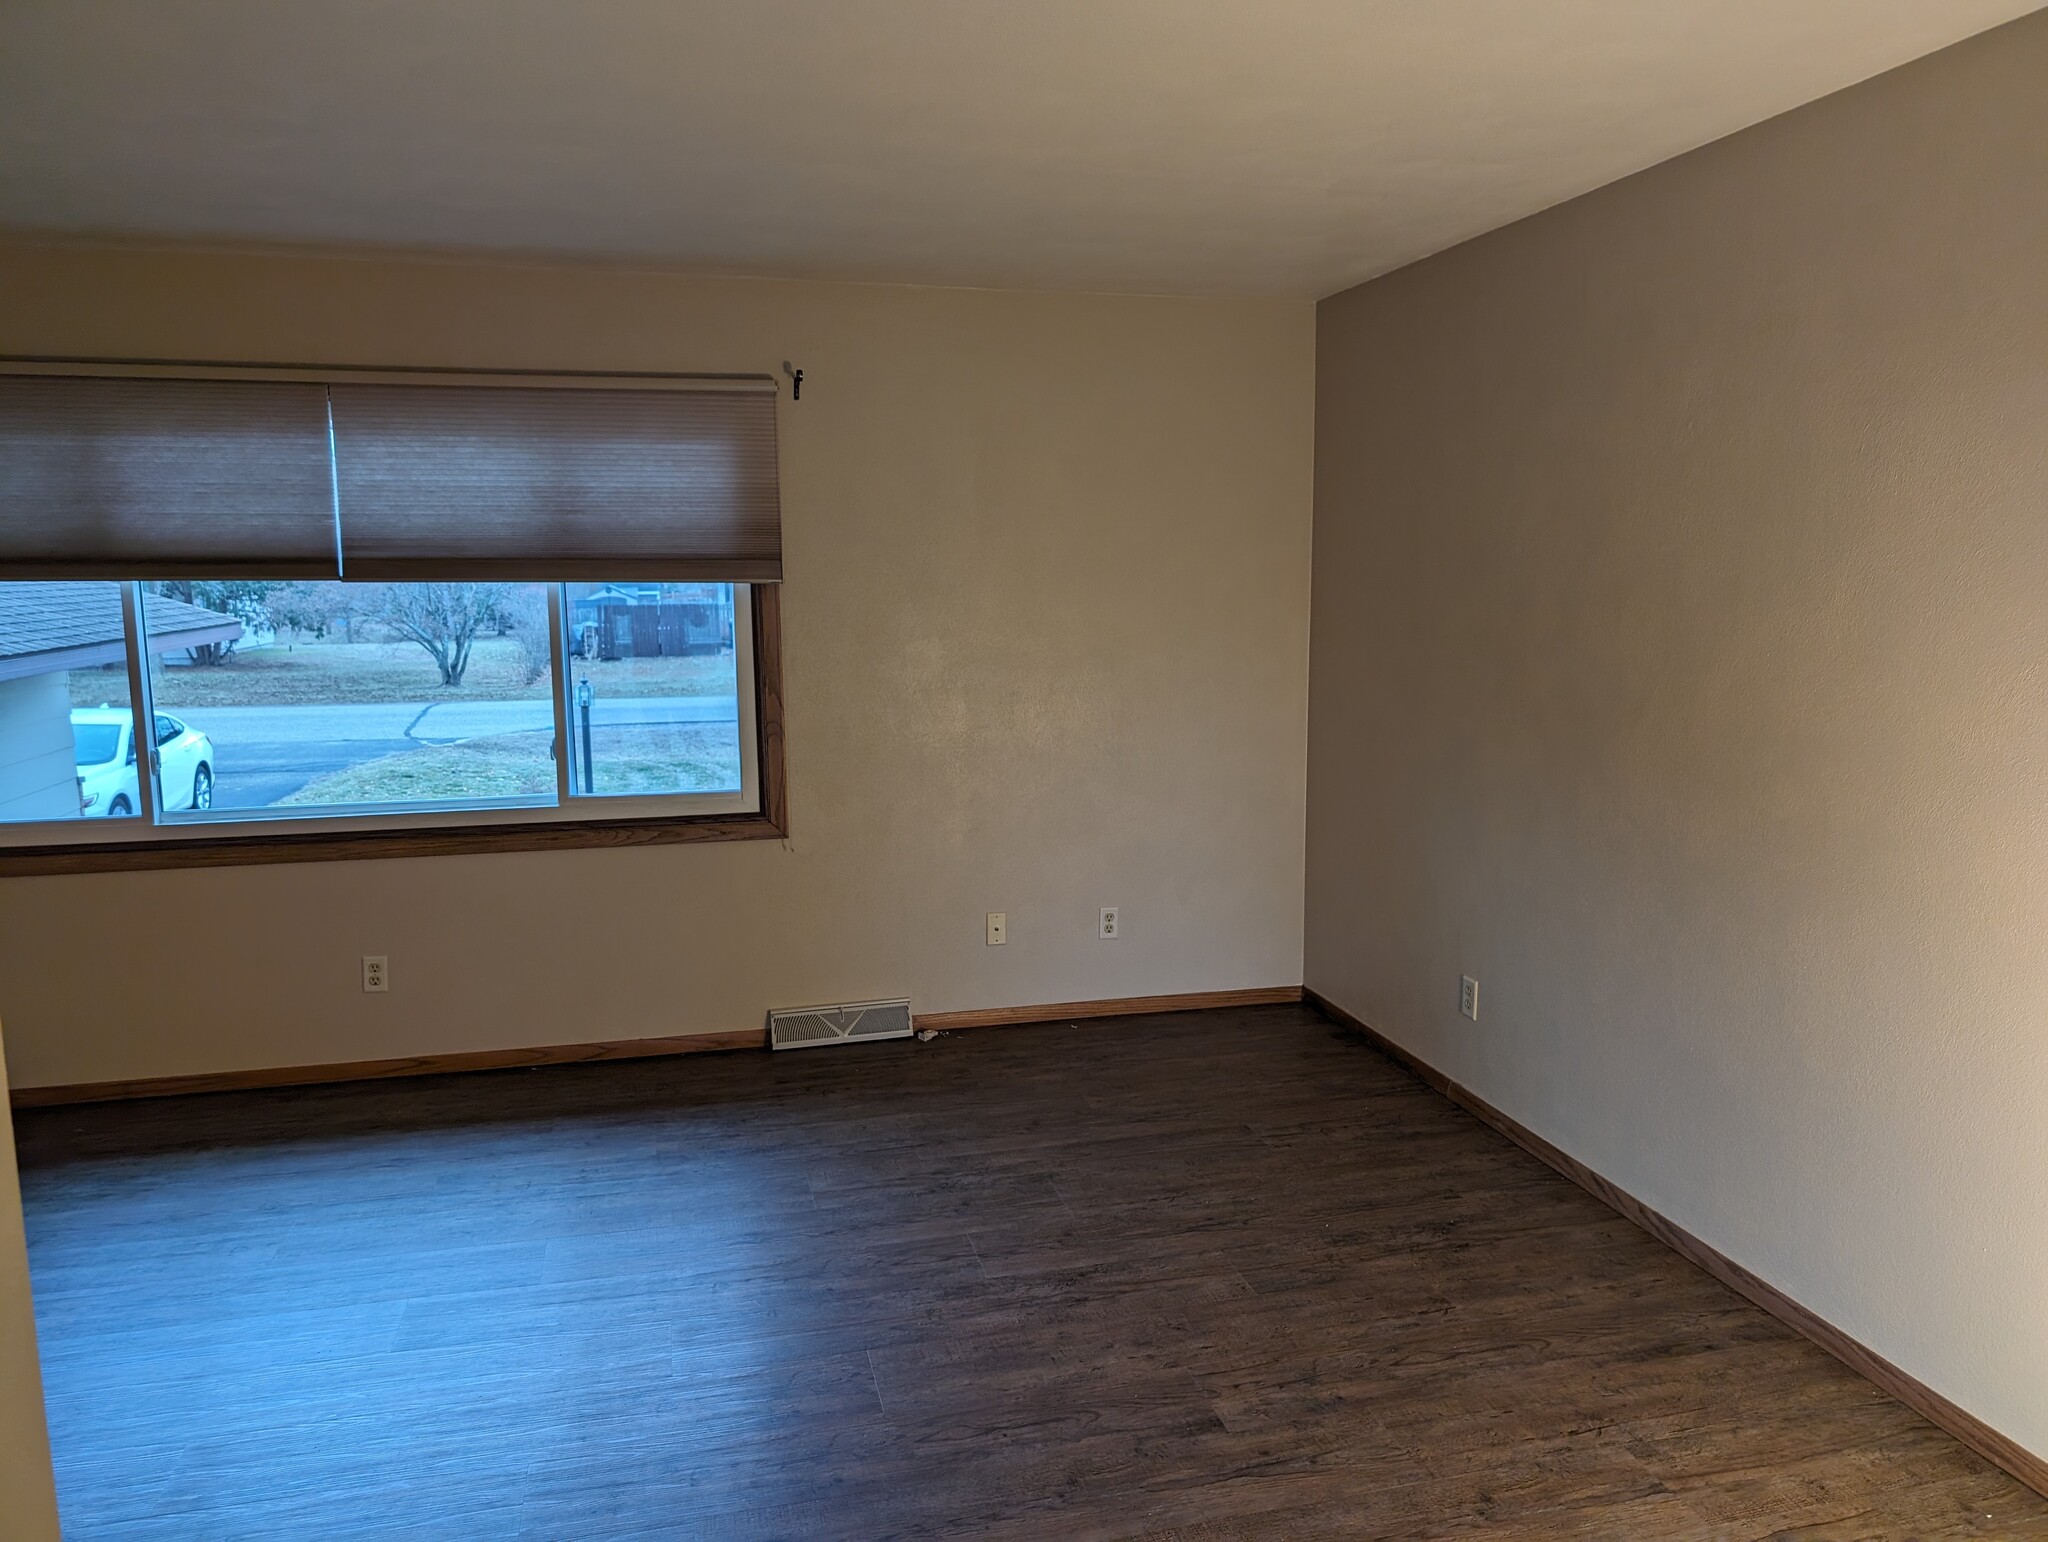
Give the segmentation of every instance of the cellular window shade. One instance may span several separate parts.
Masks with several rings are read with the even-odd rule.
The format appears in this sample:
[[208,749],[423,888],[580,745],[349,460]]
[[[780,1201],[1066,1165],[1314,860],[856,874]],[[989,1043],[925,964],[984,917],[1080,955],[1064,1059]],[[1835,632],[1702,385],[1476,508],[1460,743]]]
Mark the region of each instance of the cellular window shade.
[[24,374],[0,376],[0,580],[187,577],[335,577],[337,561],[325,386],[302,383]]
[[774,390],[479,387],[335,383],[331,395],[344,574],[348,579],[631,579],[774,582],[782,576]]

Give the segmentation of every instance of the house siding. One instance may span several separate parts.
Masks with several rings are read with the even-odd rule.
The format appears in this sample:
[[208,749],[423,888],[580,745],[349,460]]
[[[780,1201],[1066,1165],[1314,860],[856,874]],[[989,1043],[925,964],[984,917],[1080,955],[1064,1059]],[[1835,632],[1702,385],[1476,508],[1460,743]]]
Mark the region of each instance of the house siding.
[[0,682],[0,822],[72,817],[79,813],[66,672],[53,672]]

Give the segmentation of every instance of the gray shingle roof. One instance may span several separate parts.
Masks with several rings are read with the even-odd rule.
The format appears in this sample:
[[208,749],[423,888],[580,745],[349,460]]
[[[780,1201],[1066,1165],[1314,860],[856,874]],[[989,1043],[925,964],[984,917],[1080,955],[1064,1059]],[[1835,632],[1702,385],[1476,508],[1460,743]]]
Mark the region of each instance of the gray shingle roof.
[[[0,582],[0,658],[14,658],[98,645],[121,644],[123,629],[119,585],[113,582],[77,581]],[[233,616],[165,597],[154,597],[147,604],[148,627],[151,638],[174,638],[184,634],[232,629],[239,636],[242,624]]]

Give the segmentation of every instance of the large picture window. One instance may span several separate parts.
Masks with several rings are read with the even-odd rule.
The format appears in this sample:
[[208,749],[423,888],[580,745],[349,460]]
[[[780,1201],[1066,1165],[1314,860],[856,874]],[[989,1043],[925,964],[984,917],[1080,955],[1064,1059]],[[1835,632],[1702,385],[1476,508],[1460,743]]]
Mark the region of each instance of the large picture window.
[[778,617],[780,558],[771,393],[612,382],[301,380],[295,372],[65,374],[46,367],[0,377],[0,872],[761,836],[783,832]]

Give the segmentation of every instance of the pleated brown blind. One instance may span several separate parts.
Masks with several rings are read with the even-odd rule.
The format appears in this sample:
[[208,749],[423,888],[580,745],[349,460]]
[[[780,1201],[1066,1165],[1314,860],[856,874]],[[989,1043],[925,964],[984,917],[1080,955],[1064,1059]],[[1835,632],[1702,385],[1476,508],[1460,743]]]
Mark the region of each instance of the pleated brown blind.
[[0,376],[0,578],[335,577],[337,552],[325,387],[319,383],[17,374]]
[[631,579],[774,582],[782,577],[775,397],[773,389],[639,389],[335,383],[330,388],[344,575],[350,579]]

